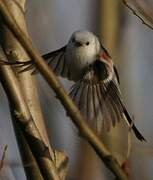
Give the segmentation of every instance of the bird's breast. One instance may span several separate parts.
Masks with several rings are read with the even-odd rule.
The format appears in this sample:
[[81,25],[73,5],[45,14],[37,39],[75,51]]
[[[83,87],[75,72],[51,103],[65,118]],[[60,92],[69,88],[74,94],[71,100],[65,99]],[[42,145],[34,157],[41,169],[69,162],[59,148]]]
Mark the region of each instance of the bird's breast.
[[89,51],[85,48],[79,48],[75,49],[74,47],[74,49],[70,48],[69,50],[68,48],[66,54],[67,64],[69,64],[70,73],[71,75],[71,79],[75,81],[79,80],[83,77],[84,71],[89,65],[93,63],[96,57],[95,56],[93,51]]

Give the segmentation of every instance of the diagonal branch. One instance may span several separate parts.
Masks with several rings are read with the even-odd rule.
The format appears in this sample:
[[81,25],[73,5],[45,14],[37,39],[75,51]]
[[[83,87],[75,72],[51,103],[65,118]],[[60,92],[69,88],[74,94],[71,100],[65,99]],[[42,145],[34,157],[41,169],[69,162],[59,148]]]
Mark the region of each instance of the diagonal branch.
[[82,116],[80,112],[77,108],[73,102],[69,97],[64,89],[60,83],[57,79],[53,72],[49,67],[44,61],[37,50],[33,47],[31,41],[26,35],[20,28],[15,21],[9,12],[7,8],[3,2],[3,0],[0,0],[0,11],[3,19],[7,26],[23,46],[29,55],[34,61],[37,67],[42,74],[45,79],[51,87],[55,92],[58,98],[66,109],[67,113],[71,118],[71,119],[76,126],[77,126],[79,130],[81,135],[87,140],[94,149],[99,156],[104,162],[107,167],[113,172],[118,179],[123,180],[127,180],[127,177],[122,170],[120,166],[116,160],[97,136],[89,127]]
[[[64,179],[64,175],[63,172],[66,172],[67,164],[67,156],[63,153],[65,152],[58,152],[55,150],[53,148],[50,144],[48,138],[43,117],[39,100],[38,92],[37,87],[36,80],[34,76],[33,75],[32,77],[30,72],[23,72],[25,73],[16,74],[17,79],[19,82],[21,92],[32,116],[32,118],[37,128],[38,129],[42,139],[41,139],[45,146],[49,148],[49,152],[52,159],[55,160],[55,156],[59,161],[54,162],[54,166],[56,166],[59,171],[59,174],[62,179]],[[24,49],[12,33],[2,21],[1,25],[1,29],[2,41],[1,40],[2,47],[8,59],[12,60],[17,59],[29,59],[28,55]],[[26,34],[28,36],[27,28],[25,18],[25,10],[26,0],[15,0],[7,1],[9,0],[5,0],[3,1],[20,27]],[[10,108],[12,113],[11,114],[13,119],[13,124],[20,151],[21,157],[22,157],[23,163],[27,163],[27,153],[26,151],[24,154],[22,148],[24,145],[21,146],[24,140],[21,140],[20,136],[20,132],[18,136],[18,134],[20,127],[21,126],[14,122],[18,121],[17,119],[17,113],[15,116],[13,111],[12,106],[11,104]],[[66,167],[62,166],[64,160],[65,166]],[[12,69],[16,72],[17,70],[16,68]],[[25,167],[25,172],[27,172],[27,170]],[[20,117],[20,112],[18,113]],[[31,170],[32,173],[32,167],[30,170]],[[15,128],[17,127],[19,126],[19,128]],[[25,158],[26,162],[24,162]],[[48,169],[50,172],[52,171]]]
[[153,9],[147,4],[145,3],[147,2],[142,1],[142,2],[139,0],[140,1],[134,0],[132,0],[132,4],[128,2],[130,1],[126,0],[122,0],[122,1],[127,8],[139,19],[141,20],[142,24],[146,25],[146,26],[152,30],[153,30],[153,11],[152,13]]
[[3,167],[6,154],[6,153],[8,146],[6,145],[5,144],[4,148],[1,160],[0,161],[0,171],[1,171]]
[[[15,119],[17,119],[18,124],[22,130],[23,133],[37,162],[42,174],[44,178],[48,180],[49,179],[60,180],[57,170],[52,159],[53,157],[50,155],[48,146],[44,143],[35,123],[34,122],[30,112],[23,95],[22,94],[21,88],[19,83],[11,67],[1,66],[0,67],[0,79],[4,89],[8,97],[12,112],[14,115]],[[0,48],[0,58],[5,58],[2,48]]]

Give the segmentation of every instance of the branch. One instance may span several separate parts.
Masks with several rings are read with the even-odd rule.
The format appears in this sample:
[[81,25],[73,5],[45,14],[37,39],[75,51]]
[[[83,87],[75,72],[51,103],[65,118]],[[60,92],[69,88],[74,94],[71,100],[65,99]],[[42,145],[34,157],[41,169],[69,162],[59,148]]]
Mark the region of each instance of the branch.
[[0,172],[2,170],[4,163],[4,162],[6,155],[7,147],[9,146],[5,145],[4,148],[1,160],[0,161]]
[[[41,108],[39,98],[37,85],[35,76],[31,76],[31,73],[27,71],[28,72],[20,73],[16,73],[16,76],[19,81],[20,87],[21,92],[23,93],[24,99],[27,105],[32,116],[32,118],[41,136],[43,142],[48,148],[51,157],[54,162],[54,165],[59,172],[58,173],[62,179],[65,179],[65,176],[63,172],[67,172],[68,159],[64,152],[56,152],[51,146],[49,142],[47,133]],[[1,27],[2,36],[3,40],[1,41],[2,43],[3,50],[4,50],[8,58],[13,61],[15,59],[29,59],[28,55],[24,49],[18,41],[10,31],[3,23]],[[12,15],[24,33],[28,36],[27,28],[25,20],[25,6],[26,0],[15,0],[7,1],[9,0],[4,0],[6,6],[12,14]],[[20,151],[22,156],[23,156],[27,156],[25,152],[24,154]],[[15,72],[19,69],[15,68],[14,69]],[[19,136],[20,144],[22,141]],[[16,136],[18,139],[18,135],[16,132]],[[58,162],[54,160],[58,158]],[[63,165],[63,161],[65,162],[64,167]],[[14,113],[12,113],[12,116],[14,116]],[[19,147],[22,148],[20,145],[19,143]],[[26,159],[23,157],[24,161]],[[15,118],[13,122],[14,122],[16,118]],[[17,131],[18,133],[18,131],[19,127]],[[12,110],[11,106],[10,107]],[[14,124],[15,125],[18,123]]]
[[73,122],[78,128],[80,132],[81,135],[86,138],[86,139],[91,145],[99,156],[104,162],[107,167],[113,172],[118,179],[123,180],[127,180],[127,177],[122,170],[120,166],[116,160],[97,136],[89,127],[82,116],[80,112],[66,92],[52,71],[42,58],[39,53],[32,45],[31,41],[26,35],[20,28],[9,12],[7,8],[3,2],[3,0],[0,0],[0,11],[3,19],[7,26],[23,46],[29,55],[34,61],[37,67],[42,74],[45,79],[48,83],[53,89],[59,99],[65,108],[68,114]]
[[24,168],[27,179],[33,180],[37,179],[38,180],[42,180],[44,179],[34,156],[30,148],[23,132],[18,121],[19,121],[15,115],[13,109],[12,105],[10,105],[11,113],[12,114],[13,126],[15,133],[19,148],[22,161],[23,166]]
[[[44,178],[45,179],[49,180],[51,179],[58,180],[60,179],[58,173],[54,164],[53,159],[55,157],[51,157],[48,146],[44,143],[37,127],[33,120],[33,119],[30,112],[23,95],[21,89],[20,85],[11,67],[4,66],[0,66],[0,80],[6,93],[8,97],[12,112],[14,115],[15,119],[12,119],[14,124],[15,120],[16,121],[21,129],[37,162]],[[0,58],[5,58],[5,56],[3,53],[2,55],[3,51],[0,47]]]
[[[38,94],[37,86],[35,77],[30,75],[32,74],[29,72],[31,71],[17,74],[17,78],[18,78],[21,85],[22,93],[24,94],[27,104],[30,108],[29,109],[36,124],[37,128],[38,128],[43,139],[45,143],[49,146],[49,142],[43,117],[40,105]],[[28,54],[26,53],[24,49],[13,35],[4,24],[1,28],[2,30],[2,37],[3,39],[1,44],[2,44],[3,49],[6,54],[7,58],[12,61],[15,59],[29,59]],[[12,15],[17,22],[20,27],[26,34],[28,36],[26,23],[25,20],[25,6],[26,0],[15,0],[7,1],[9,0],[4,0],[5,3],[7,7],[12,14]],[[54,151],[52,147],[48,147],[50,148],[50,152],[53,156],[53,151]],[[17,70],[16,68],[15,71]]]
[[[128,1],[129,0],[122,0],[122,1],[127,8],[139,19],[141,20],[142,24],[146,25],[146,26],[152,30],[153,30],[153,12],[152,14],[153,9],[151,9],[149,5],[145,3],[144,2],[144,1],[131,0],[133,4],[132,6]],[[143,3],[143,7],[142,5]]]

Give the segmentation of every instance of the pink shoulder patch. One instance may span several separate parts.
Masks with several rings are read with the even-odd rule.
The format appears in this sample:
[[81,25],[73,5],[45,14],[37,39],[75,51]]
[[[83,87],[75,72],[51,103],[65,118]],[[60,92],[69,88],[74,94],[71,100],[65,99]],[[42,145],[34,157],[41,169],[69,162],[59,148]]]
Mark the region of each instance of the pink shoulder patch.
[[104,53],[100,53],[100,57],[106,60],[109,60],[110,57],[109,56],[106,52],[102,52]]

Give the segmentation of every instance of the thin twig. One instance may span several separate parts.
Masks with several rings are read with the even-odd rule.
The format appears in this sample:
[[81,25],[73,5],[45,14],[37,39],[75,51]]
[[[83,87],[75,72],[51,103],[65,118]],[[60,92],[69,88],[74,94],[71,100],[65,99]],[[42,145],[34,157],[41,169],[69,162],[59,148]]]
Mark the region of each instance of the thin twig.
[[78,128],[82,136],[86,138],[86,139],[91,145],[99,156],[107,166],[115,175],[118,179],[123,180],[127,180],[127,177],[116,160],[111,154],[105,146],[93,131],[91,130],[82,116],[80,112],[73,102],[69,97],[64,89],[53,72],[45,62],[42,58],[39,53],[32,45],[31,41],[20,28],[14,19],[9,12],[7,8],[3,2],[3,0],[0,0],[0,11],[3,19],[7,26],[23,46],[29,55],[34,61],[36,65],[36,66],[51,87],[52,87],[58,98],[66,109],[67,113],[71,118],[71,119],[75,124]]
[[[134,9],[129,3],[127,0],[122,0],[124,4],[137,18],[141,20],[142,24],[146,25],[146,26],[152,30],[153,30],[153,25],[151,25],[148,23],[147,23],[145,19],[148,19],[149,21],[150,17],[150,16],[146,14],[145,9],[142,8],[137,4],[136,5],[138,9]],[[139,15],[137,11],[139,10],[139,13],[142,15]],[[152,22],[149,23],[153,24]],[[140,16],[143,15],[143,17]],[[138,2],[134,2],[136,3]]]
[[6,145],[5,144],[2,156],[0,163],[0,171],[1,171],[4,165],[4,161],[6,156],[6,153],[8,146]]
[[133,120],[130,125],[129,127],[128,134],[128,147],[126,159],[128,160],[132,151],[132,135],[131,131],[132,133],[132,129],[134,122],[134,115],[132,119],[133,119]]
[[134,117],[133,115],[132,121],[129,127],[128,132],[128,145],[126,158],[122,164],[122,166],[121,166],[128,178],[130,177],[130,173],[129,160],[130,155],[132,151],[132,129],[134,122]]

